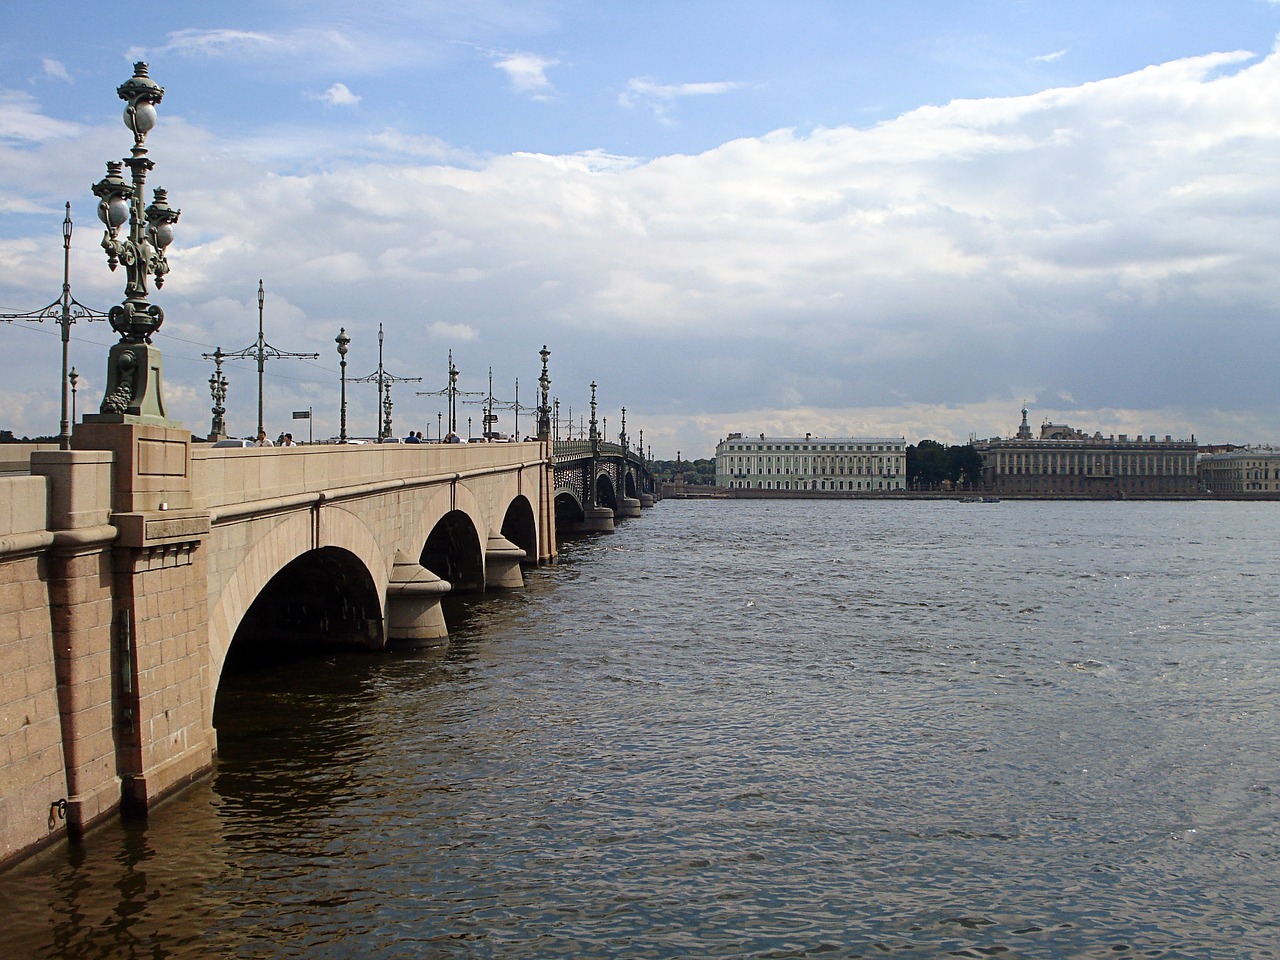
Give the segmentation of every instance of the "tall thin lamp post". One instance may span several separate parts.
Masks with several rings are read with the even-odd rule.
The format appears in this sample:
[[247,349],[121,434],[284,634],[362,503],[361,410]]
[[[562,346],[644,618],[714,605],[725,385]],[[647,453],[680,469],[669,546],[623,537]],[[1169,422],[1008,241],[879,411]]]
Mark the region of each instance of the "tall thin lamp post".
[[72,297],[69,276],[70,249],[73,227],[70,211],[71,207],[69,200],[65,206],[65,213],[62,229],[64,256],[63,284],[60,298],[41,310],[16,314],[0,313],[0,320],[10,321],[18,319],[37,321],[52,319],[59,324],[61,335],[61,365],[59,445],[62,450],[70,449],[70,431],[75,419],[74,411],[68,421],[69,348],[70,326],[76,319],[99,320],[108,319],[108,314],[85,307]]
[[73,365],[68,375],[71,393],[71,423],[74,424],[76,417],[76,395],[79,376]]
[[[416,396],[441,396],[447,399],[448,418],[450,423],[449,433],[458,434],[457,396],[483,396],[477,392],[460,391],[458,388],[459,368],[454,364],[451,349],[448,354],[448,360],[447,383],[444,389],[437,391],[417,392]],[[438,439],[443,440],[443,431]]]
[[350,339],[345,332],[345,328],[340,328],[339,334],[335,339],[340,360],[341,373],[340,378],[341,385],[340,394],[340,425],[339,444],[347,444],[346,372],[347,362],[346,358],[349,349]]
[[[258,377],[258,404],[257,427],[258,434],[264,433],[264,372],[266,360],[283,358],[298,359],[319,359],[319,353],[293,353],[277,349],[265,341],[264,332],[264,309],[265,295],[263,282],[260,278],[257,296],[258,304],[258,336],[255,344],[234,353],[224,355],[226,359],[255,359],[257,363]],[[204,354],[205,359],[210,359],[212,355]]]
[[383,360],[384,333],[383,324],[379,323],[379,352],[378,367],[376,371],[364,377],[354,378],[353,382],[375,382],[378,387],[378,421],[376,425],[377,440],[381,441],[390,438],[392,422],[391,418],[390,387],[393,382],[421,382],[421,377],[398,377],[386,371]]

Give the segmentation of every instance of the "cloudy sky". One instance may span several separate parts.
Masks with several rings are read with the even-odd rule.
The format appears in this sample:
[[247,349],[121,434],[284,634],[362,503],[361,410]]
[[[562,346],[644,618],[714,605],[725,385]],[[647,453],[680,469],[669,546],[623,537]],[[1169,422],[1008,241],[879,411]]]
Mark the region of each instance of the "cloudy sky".
[[[1105,433],[1159,433],[1214,442],[1280,442],[1280,52],[1280,4],[1266,0],[789,0],[378,0],[265,0],[153,5],[151,21],[107,5],[76,1],[3,5],[0,24],[0,312],[34,311],[60,296],[64,202],[73,204],[72,294],[101,311],[121,300],[123,277],[107,270],[91,186],[132,144],[115,90],[142,58],[166,93],[148,145],[157,184],[182,211],[166,286],[152,298],[167,312],[160,334],[170,414],[199,434],[208,431],[212,365],[200,355],[256,343],[258,279],[264,281],[266,342],[321,359],[266,362],[267,430],[290,429],[290,411],[314,407],[317,438],[338,432],[338,328],[351,335],[350,377],[375,372],[381,323],[389,373],[423,380],[393,387],[395,430],[435,429],[443,389],[451,350],[467,391],[513,400],[533,406],[543,343],[563,416],[585,414],[593,379],[612,435],[626,406],[628,430],[661,457],[707,457],[725,433],[906,436],[954,441],[1011,434],[1026,402],[1034,425],[1046,418]],[[0,326],[0,427],[24,434],[57,432],[58,326],[18,321]],[[81,321],[72,330],[80,413],[101,401],[109,327]],[[256,426],[256,365],[228,363],[230,429],[244,435]],[[376,388],[348,384],[351,432],[374,433]]]

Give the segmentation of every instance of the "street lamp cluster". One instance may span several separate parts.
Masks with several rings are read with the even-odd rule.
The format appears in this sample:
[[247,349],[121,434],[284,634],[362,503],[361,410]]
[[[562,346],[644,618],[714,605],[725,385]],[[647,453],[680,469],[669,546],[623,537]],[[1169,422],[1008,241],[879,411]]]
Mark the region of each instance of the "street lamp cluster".
[[[169,425],[161,391],[161,360],[159,350],[151,346],[151,338],[164,322],[163,309],[148,300],[150,278],[160,287],[170,269],[164,253],[172,241],[180,212],[169,205],[166,190],[156,187],[152,204],[143,207],[147,174],[155,167],[143,144],[157,121],[157,107],[165,91],[149,77],[147,63],[135,63],[134,76],[119,87],[116,94],[125,101],[124,122],[135,138],[130,157],[120,161],[107,161],[107,175],[91,188],[99,199],[98,214],[105,228],[102,244],[111,271],[123,262],[126,271],[125,300],[108,311],[108,322],[121,338],[109,353],[106,392],[96,419],[111,422],[134,420]],[[125,165],[131,170],[131,182],[126,182],[122,175]],[[119,230],[127,225],[127,233],[121,238]]]
[[[123,120],[134,137],[130,157],[106,162],[106,175],[91,187],[105,231],[101,243],[110,270],[125,265],[124,300],[104,314],[80,305],[70,294],[69,254],[72,231],[69,202],[63,224],[64,278],[62,297],[44,309],[25,314],[0,314],[0,320],[55,318],[62,328],[62,356],[60,441],[63,449],[70,447],[70,425],[74,423],[78,372],[68,368],[69,327],[77,318],[106,319],[121,340],[110,348],[105,390],[98,414],[85,415],[86,422],[126,422],[178,426],[167,418],[162,392],[160,351],[151,342],[164,320],[164,309],[149,301],[150,283],[161,288],[170,269],[166,256],[181,212],[169,205],[167,191],[156,186],[151,204],[143,204],[147,177],[156,165],[147,155],[146,138],[155,127],[164,91],[149,75],[148,64],[137,62],[133,76],[116,89],[124,103]],[[258,282],[259,330],[255,345],[228,355],[220,346],[205,356],[216,364],[208,385],[213,402],[210,441],[227,437],[225,418],[228,380],[221,366],[226,359],[256,358],[258,368],[258,430],[263,431],[263,367],[266,359],[280,357],[318,359],[318,354],[286,353],[267,344],[263,329],[263,281]],[[485,404],[483,433],[488,439],[496,435],[496,407],[515,411],[515,434],[519,435],[519,380],[514,402],[498,401],[493,394],[491,367],[488,395],[458,389],[459,371],[449,351],[447,385],[441,390],[417,395],[447,397],[449,433],[457,437],[459,396],[483,397],[472,402]],[[539,353],[542,363],[535,423],[539,440],[560,440],[560,400],[550,398],[549,351],[545,344]],[[421,378],[399,377],[388,373],[383,364],[383,331],[380,323],[378,371],[354,381],[378,383],[378,439],[391,439],[392,382],[421,382]],[[347,358],[351,340],[343,327],[335,339],[341,370],[339,443],[348,443],[346,383]],[[590,438],[596,448],[602,439],[596,420],[596,384],[592,381]],[[623,407],[620,444],[627,449],[626,411]],[[438,430],[443,441],[443,415],[438,415]],[[569,435],[572,439],[572,412],[569,408]],[[472,418],[467,418],[469,439]]]

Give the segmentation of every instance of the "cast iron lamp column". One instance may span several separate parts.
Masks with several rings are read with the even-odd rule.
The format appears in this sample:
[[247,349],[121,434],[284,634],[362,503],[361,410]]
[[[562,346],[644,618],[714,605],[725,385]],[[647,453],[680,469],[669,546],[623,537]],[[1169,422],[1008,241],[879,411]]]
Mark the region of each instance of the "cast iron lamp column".
[[212,355],[215,362],[215,371],[209,380],[211,395],[213,401],[211,430],[208,440],[215,441],[226,438],[227,434],[225,423],[225,403],[228,386],[228,381],[222,370],[222,361],[225,355],[218,346]]
[[[118,96],[125,101],[124,121],[135,137],[130,158],[107,162],[107,175],[91,188],[99,199],[98,214],[105,226],[102,246],[112,271],[122,262],[126,269],[125,300],[109,311],[108,320],[121,339],[109,352],[106,390],[98,418],[108,422],[149,422],[169,426],[162,394],[160,352],[150,342],[164,321],[164,310],[148,301],[150,278],[160,287],[170,269],[164,253],[174,238],[174,226],[181,213],[168,205],[166,191],[156,187],[152,204],[143,207],[147,173],[155,167],[143,144],[157,120],[156,105],[161,102],[164,90],[149,77],[146,62],[135,63],[134,75],[117,89]],[[131,170],[131,182],[126,182],[121,175],[125,166]],[[127,235],[121,240],[119,230],[127,224]]]
[[340,358],[341,376],[340,411],[340,428],[339,443],[343,444],[347,443],[346,398],[346,358],[349,347],[350,339],[345,333],[345,328],[340,328],[340,333],[335,339]]
[[538,420],[537,435],[539,440],[544,441],[551,439],[552,432],[551,421],[551,409],[549,401],[549,389],[552,382],[548,372],[548,363],[550,352],[545,343],[540,352],[542,364],[542,371],[539,379],[540,393],[540,403],[538,409]]

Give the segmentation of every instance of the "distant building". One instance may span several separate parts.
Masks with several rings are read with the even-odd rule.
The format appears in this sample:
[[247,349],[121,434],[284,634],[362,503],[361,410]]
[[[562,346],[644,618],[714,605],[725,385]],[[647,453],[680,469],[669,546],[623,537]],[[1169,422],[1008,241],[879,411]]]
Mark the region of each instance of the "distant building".
[[973,445],[983,458],[985,487],[995,493],[1014,495],[1076,496],[1095,498],[1193,496],[1199,489],[1196,466],[1197,448],[1195,440],[1173,440],[1169,435],[1159,442],[1155,436],[1130,438],[1126,435],[1104,437],[1098,432],[1091,436],[1063,424],[1043,423],[1039,438],[1033,438],[1024,407],[1021,424],[1014,438],[977,441]]
[[1245,448],[1202,455],[1198,465],[1200,483],[1207,492],[1215,496],[1256,496],[1273,498],[1280,494],[1280,451],[1270,447]]
[[905,486],[906,462],[906,438],[817,438],[807,433],[805,437],[747,438],[735,432],[718,444],[716,450],[716,483],[718,487],[773,490],[858,492],[903,490]]

